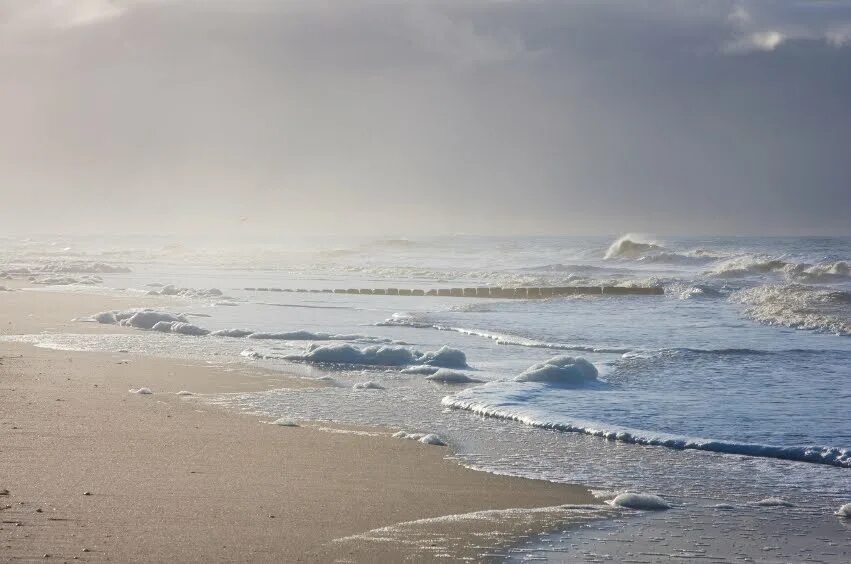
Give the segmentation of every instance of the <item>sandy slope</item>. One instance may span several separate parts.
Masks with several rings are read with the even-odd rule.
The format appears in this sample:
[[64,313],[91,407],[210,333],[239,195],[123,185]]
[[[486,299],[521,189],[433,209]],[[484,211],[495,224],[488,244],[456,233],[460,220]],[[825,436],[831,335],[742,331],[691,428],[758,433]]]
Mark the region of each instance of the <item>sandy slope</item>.
[[[0,561],[32,559],[142,561],[369,561],[430,560],[442,555],[483,557],[491,547],[572,519],[564,512],[480,519],[447,525],[447,521],[410,526],[387,543],[378,533],[341,542],[335,540],[401,522],[488,509],[553,506],[570,503],[597,503],[585,488],[497,476],[468,470],[446,459],[448,449],[390,438],[388,430],[372,430],[367,434],[329,432],[310,425],[294,428],[265,424],[260,419],[205,405],[201,396],[179,397],[174,392],[187,389],[198,394],[309,385],[306,381],[248,367],[237,369],[126,355],[53,351],[0,341],[0,494],[0,517]],[[0,292],[0,327],[4,334],[42,331],[116,331],[120,328],[70,322],[71,318],[98,310],[155,303],[156,298],[127,299],[39,292]],[[128,388],[151,387],[153,395],[129,394]]]

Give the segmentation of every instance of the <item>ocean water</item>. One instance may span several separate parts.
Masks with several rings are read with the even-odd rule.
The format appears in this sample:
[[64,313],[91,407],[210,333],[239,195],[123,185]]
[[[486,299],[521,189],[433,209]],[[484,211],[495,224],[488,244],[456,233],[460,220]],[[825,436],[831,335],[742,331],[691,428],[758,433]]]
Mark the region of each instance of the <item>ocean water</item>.
[[[155,331],[142,329],[130,335],[53,334],[19,337],[46,346],[87,350],[123,350],[236,363],[256,363],[332,383],[329,387],[219,396],[207,400],[272,417],[383,425],[442,436],[459,462],[483,470],[567,482],[581,482],[609,491],[631,490],[658,493],[675,503],[670,519],[716,518],[715,504],[733,505],[738,519],[751,515],[771,531],[798,528],[805,522],[823,534],[848,534],[833,512],[851,497],[851,238],[658,238],[629,234],[621,237],[543,237],[507,238],[458,236],[422,239],[348,240],[322,239],[241,245],[127,238],[104,247],[94,241],[54,238],[8,239],[0,256],[0,272],[33,277],[47,291],[109,292],[133,296],[153,291],[176,295],[165,311],[182,316],[177,327],[169,319]],[[531,300],[329,294],[309,291],[339,288],[435,288],[481,286],[563,286],[634,285],[664,287],[663,296],[584,296]],[[427,380],[427,373],[442,367],[479,382],[448,384]],[[777,495],[795,505],[767,515],[757,501]],[[593,364],[593,373],[578,371],[577,356]],[[353,388],[364,381],[378,384],[374,389]],[[569,547],[559,554],[579,560]],[[832,560],[827,547],[820,557]]]

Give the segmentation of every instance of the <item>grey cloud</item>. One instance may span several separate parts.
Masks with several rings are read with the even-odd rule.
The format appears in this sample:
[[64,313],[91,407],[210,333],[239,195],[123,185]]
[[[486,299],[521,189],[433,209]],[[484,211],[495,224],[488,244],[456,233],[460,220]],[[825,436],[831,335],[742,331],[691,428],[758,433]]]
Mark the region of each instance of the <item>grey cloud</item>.
[[[851,144],[851,48],[842,37],[846,3],[629,1],[611,2],[574,1],[292,2],[211,0],[132,2],[122,13],[74,26],[17,27],[0,42],[0,75],[16,77],[0,90],[0,199],[0,223],[23,228],[38,223],[72,229],[189,229],[199,225],[234,225],[244,215],[258,231],[322,232],[344,227],[355,232],[524,232],[579,233],[636,231],[846,232],[851,172],[845,152]],[[741,48],[732,56],[725,46],[750,38],[765,49]],[[1,1],[4,26],[16,22]]]

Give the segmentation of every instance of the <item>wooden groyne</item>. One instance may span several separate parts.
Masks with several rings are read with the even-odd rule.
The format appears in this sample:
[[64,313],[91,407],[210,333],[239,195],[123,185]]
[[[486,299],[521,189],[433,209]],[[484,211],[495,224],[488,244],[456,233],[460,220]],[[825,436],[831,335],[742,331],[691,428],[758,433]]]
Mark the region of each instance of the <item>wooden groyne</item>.
[[556,297],[580,295],[597,296],[652,295],[664,295],[664,289],[660,287],[593,286],[571,286],[567,287],[526,287],[514,288],[492,287],[479,287],[427,289],[373,288],[324,289],[286,289],[282,288],[250,287],[242,288],[246,291],[273,292],[324,293],[372,295],[457,297],[476,298],[525,299],[542,299]]

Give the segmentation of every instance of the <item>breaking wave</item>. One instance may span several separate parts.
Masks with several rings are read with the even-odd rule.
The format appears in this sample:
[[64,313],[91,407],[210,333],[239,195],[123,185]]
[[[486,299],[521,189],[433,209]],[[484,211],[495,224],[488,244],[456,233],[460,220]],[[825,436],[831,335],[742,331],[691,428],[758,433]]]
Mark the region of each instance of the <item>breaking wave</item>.
[[609,353],[616,353],[620,354],[632,351],[632,347],[608,346],[596,346],[577,344],[547,342],[500,333],[468,328],[457,327],[429,322],[405,313],[396,313],[390,318],[375,324],[376,326],[407,327],[418,329],[429,329],[453,332],[493,340],[499,345],[509,345],[533,348],[582,352]]
[[604,256],[605,259],[627,258],[636,259],[650,252],[661,252],[665,250],[664,247],[655,242],[640,240],[641,236],[633,234],[626,234],[621,237],[611,244]]
[[731,300],[745,306],[745,313],[755,320],[770,325],[778,325],[793,328],[810,330],[846,336],[851,335],[851,292],[847,291],[826,289],[797,284],[767,285],[741,290],[731,296]]
[[721,262],[705,273],[709,276],[726,279],[732,279],[771,274],[783,277],[790,282],[813,284],[822,284],[841,283],[851,280],[851,268],[846,261],[824,262],[814,264],[803,262],[799,263],[788,261],[782,258],[759,255],[743,255]]
[[676,252],[668,249],[656,241],[646,240],[643,236],[632,234],[626,234],[611,244],[604,255],[604,260],[627,259],[643,263],[656,264],[689,265],[702,265],[718,260],[721,256],[705,249],[697,249],[684,252]]
[[[679,450],[698,450],[726,454],[771,458],[830,465],[851,468],[851,449],[821,446],[780,446],[698,438],[682,437],[667,434],[650,432],[577,420],[540,418],[534,410],[518,407],[518,386],[529,384],[494,382],[464,390],[456,394],[444,397],[442,403],[445,407],[469,411],[479,415],[515,421],[538,428],[596,436],[608,440],[647,446],[656,446]],[[483,389],[503,389],[504,401],[485,401],[477,397]]]

